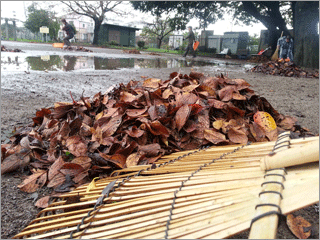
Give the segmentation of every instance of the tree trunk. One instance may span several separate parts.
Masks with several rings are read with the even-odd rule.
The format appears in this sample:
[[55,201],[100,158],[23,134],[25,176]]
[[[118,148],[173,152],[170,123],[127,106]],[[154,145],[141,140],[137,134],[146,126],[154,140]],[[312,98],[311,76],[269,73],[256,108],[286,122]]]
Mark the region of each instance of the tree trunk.
[[162,39],[158,38],[158,46],[157,46],[160,50],[162,43]]
[[98,45],[99,32],[100,30],[101,24],[102,22],[98,20],[94,20],[95,22],[94,30],[93,45]]
[[[261,14],[255,6],[252,1],[242,1],[243,6],[245,11],[252,16],[258,20],[267,28],[269,32],[268,43],[272,48],[274,50],[276,49],[277,41],[280,36],[282,31],[283,31],[283,36],[287,35],[291,35],[290,34],[286,26],[285,22],[280,13],[279,6],[279,2],[271,1],[267,1],[262,3],[271,10],[270,16],[261,15]],[[279,30],[276,30],[278,26]]]
[[319,22],[319,2],[299,1],[295,2],[294,15],[294,60],[297,65],[310,68],[319,68],[319,35],[317,31],[317,25]]

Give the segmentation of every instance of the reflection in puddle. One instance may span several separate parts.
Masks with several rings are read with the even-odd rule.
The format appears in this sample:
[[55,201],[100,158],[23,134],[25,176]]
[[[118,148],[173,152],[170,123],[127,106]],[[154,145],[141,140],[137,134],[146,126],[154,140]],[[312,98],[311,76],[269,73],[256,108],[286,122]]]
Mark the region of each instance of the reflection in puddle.
[[[169,59],[158,58],[156,59],[130,58],[105,58],[90,56],[71,56],[67,55],[63,56],[53,55],[45,55],[47,56],[35,57],[28,57],[18,56],[14,58],[1,56],[1,71],[25,71],[27,70],[42,71],[46,70],[51,71],[66,71],[89,70],[113,70],[129,68],[141,69],[144,68],[176,68],[185,67],[208,66],[217,66],[219,63],[214,62],[193,60]],[[220,62],[221,65],[227,67],[228,63],[224,64]],[[241,67],[239,63],[237,67]]]

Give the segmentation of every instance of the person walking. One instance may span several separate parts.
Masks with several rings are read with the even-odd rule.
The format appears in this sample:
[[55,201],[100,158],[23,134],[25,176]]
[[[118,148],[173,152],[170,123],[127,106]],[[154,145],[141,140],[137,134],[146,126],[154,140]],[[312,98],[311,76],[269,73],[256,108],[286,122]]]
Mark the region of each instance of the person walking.
[[280,50],[280,52],[279,57],[283,59],[289,58],[291,62],[292,60],[293,62],[293,40],[291,39],[289,35],[288,36],[284,36],[278,39],[277,46]]
[[61,21],[65,26],[61,29],[65,31],[67,35],[63,40],[65,45],[70,46],[71,46],[71,44],[69,40],[73,38],[74,36],[74,29],[72,25],[68,23],[67,22],[65,19],[61,19]]
[[186,38],[185,38],[182,40],[188,39],[188,44],[185,52],[183,56],[184,57],[186,57],[189,51],[192,53],[194,59],[196,56],[196,54],[193,48],[193,44],[195,40],[195,36],[192,30],[192,28],[190,25],[188,28],[189,33]]

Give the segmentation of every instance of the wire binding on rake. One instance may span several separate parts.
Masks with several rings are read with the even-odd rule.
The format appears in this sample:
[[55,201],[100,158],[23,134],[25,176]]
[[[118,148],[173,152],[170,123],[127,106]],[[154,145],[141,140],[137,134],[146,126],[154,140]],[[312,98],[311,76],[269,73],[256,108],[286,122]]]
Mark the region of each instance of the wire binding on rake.
[[[177,189],[174,193],[173,203],[172,201],[171,208],[169,214],[169,218],[166,223],[165,237],[163,238],[168,239],[169,226],[172,219],[172,211],[173,211],[177,193],[180,191],[186,182],[204,167],[205,167],[212,164],[216,160],[217,160],[221,159],[230,154],[234,153],[243,148],[251,144],[252,143],[248,141],[247,144],[240,147],[236,148],[232,151],[227,153],[223,153],[219,158],[213,159],[210,163],[206,163],[202,165],[196,170],[192,173],[190,175],[187,179],[181,182],[181,185],[178,190]],[[207,148],[209,147],[208,145]]]
[[[85,216],[81,219],[81,223],[77,225],[77,229],[75,231],[71,231],[70,234],[70,239],[73,239],[73,234],[77,233],[81,231],[81,226],[84,225],[85,218],[86,219],[90,217],[93,217],[98,213],[101,208],[97,209],[97,207],[101,207],[103,205],[103,201],[107,196],[108,198],[110,193],[115,191],[115,189],[120,187],[120,186],[124,184],[125,181],[129,181],[131,178],[136,177],[141,175],[141,172],[146,171],[167,165],[167,164],[175,162],[176,160],[180,160],[181,158],[186,157],[192,154],[197,153],[210,147],[209,144],[208,146],[204,146],[192,152],[185,154],[174,159],[170,160],[167,162],[156,165],[157,164],[152,164],[151,167],[144,169],[139,170],[136,174],[130,177],[125,178],[120,182],[118,184],[115,188],[114,186],[115,184],[118,179],[115,180],[107,185],[102,192],[102,196],[98,198],[96,203],[93,209],[88,212],[86,216]],[[91,222],[84,227],[85,228],[90,227],[91,223]],[[173,214],[171,209],[169,217]],[[181,189],[183,185],[178,189],[182,190]],[[174,200],[176,196],[174,194]],[[173,206],[175,201],[174,201],[172,205]],[[189,180],[191,176],[187,179]],[[246,145],[249,145],[249,141],[248,144]],[[175,193],[176,194],[177,190]],[[93,213],[92,215],[90,214]]]

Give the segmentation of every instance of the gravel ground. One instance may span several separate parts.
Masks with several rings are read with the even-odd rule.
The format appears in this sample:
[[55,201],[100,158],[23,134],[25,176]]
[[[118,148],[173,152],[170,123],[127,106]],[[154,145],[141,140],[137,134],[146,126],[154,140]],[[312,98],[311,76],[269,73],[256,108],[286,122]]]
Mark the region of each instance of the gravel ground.
[[[54,102],[61,101],[71,101],[70,90],[75,100],[79,99],[84,89],[84,96],[92,96],[99,91],[103,93],[109,88],[121,82],[125,83],[131,80],[141,80],[143,76],[168,79],[170,73],[176,71],[189,74],[192,69],[213,76],[221,72],[227,73],[230,78],[243,78],[252,85],[252,89],[259,95],[265,97],[276,110],[283,114],[296,117],[300,125],[307,128],[315,134],[319,134],[319,83],[318,79],[297,78],[273,76],[256,73],[245,72],[243,66],[231,64],[245,64],[245,61],[233,60],[228,60],[229,64],[223,64],[224,60],[219,60],[223,62],[220,66],[201,67],[165,68],[125,69],[119,70],[81,71],[59,72],[30,71],[30,73],[1,71],[1,142],[5,141],[8,134],[14,127],[25,126],[32,123],[32,119],[38,109],[53,106]],[[22,171],[3,175],[1,179],[1,238],[10,239],[28,225],[36,216],[39,210],[34,204],[36,200],[50,193],[50,189],[41,189],[32,194],[23,193],[17,188],[27,173]],[[53,49],[49,44],[32,44],[8,42],[1,42],[8,48],[19,48],[26,53],[4,53],[13,55],[24,54],[35,56],[46,55],[62,55],[66,53],[59,49]],[[103,57],[119,57],[159,58],[159,56],[151,56],[145,53],[138,56],[125,54],[122,51],[96,48],[91,48],[95,53],[71,53],[75,55],[91,55]],[[319,223],[319,214],[315,204],[294,213],[300,215],[315,226],[313,237],[318,239],[319,235],[318,227]],[[283,220],[279,226],[277,238],[286,239],[295,238],[289,230]],[[248,231],[235,236],[234,238],[248,238]],[[171,55],[162,54],[161,58],[172,58]],[[205,62],[209,59],[197,57]]]

